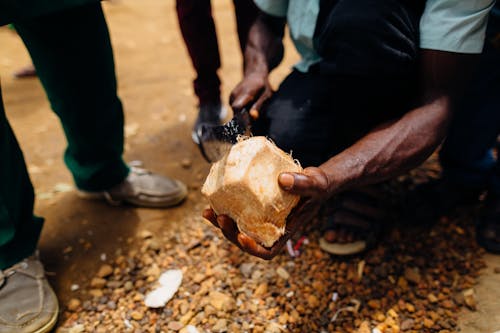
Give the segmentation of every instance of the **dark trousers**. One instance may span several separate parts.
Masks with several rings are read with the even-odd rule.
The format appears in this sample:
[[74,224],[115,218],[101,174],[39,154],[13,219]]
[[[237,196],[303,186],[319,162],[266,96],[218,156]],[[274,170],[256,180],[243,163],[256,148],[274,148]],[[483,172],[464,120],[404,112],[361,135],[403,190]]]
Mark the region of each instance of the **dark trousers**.
[[[215,104],[220,102],[220,81],[217,72],[221,65],[219,50],[214,21],[212,16],[210,0],[177,0],[176,5],[177,12],[180,29],[197,76],[194,82],[194,90],[200,104]],[[251,0],[233,0],[234,5],[240,48],[243,52],[247,42],[248,34],[250,28],[257,15],[257,9]]]
[[305,166],[318,165],[351,145],[370,130],[385,121],[400,116],[414,105],[417,95],[418,25],[422,9],[398,0],[338,0],[334,6],[321,7],[315,39],[316,48],[323,59],[306,73],[294,71],[284,80],[265,108],[263,115],[254,125],[254,133],[268,136],[281,148],[289,152]]
[[[497,138],[500,132],[500,15],[490,15],[488,26],[486,42],[476,75],[470,84],[468,90],[463,99],[458,105],[457,111],[451,124],[449,133],[440,152],[440,159],[443,169],[443,176],[449,181],[459,185],[493,192],[500,196],[500,163],[492,151],[497,142]],[[496,8],[498,14],[500,9]]]
[[[27,47],[54,112],[59,116],[68,142],[64,157],[65,162],[73,176],[77,187],[84,190],[94,191],[106,189],[121,182],[128,175],[128,166],[122,161],[123,145],[123,112],[121,103],[117,95],[113,55],[106,23],[100,4],[96,3],[60,12],[24,22],[16,22],[15,27]],[[42,219],[33,217],[34,192],[26,168],[22,153],[6,118],[2,102],[0,105],[0,180],[0,269],[7,267],[34,252],[42,225]]]

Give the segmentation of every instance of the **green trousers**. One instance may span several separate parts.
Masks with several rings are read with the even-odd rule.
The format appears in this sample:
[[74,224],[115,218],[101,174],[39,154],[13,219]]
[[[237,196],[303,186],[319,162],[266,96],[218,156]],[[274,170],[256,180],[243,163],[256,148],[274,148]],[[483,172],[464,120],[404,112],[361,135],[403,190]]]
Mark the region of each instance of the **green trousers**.
[[[117,88],[112,50],[109,34],[100,3],[77,7],[23,22],[15,22],[15,28],[23,40],[30,54],[53,110],[59,117],[67,139],[67,146],[64,156],[64,161],[71,172],[77,187],[89,191],[103,190],[119,183],[127,176],[129,169],[122,159],[123,147],[123,129],[124,121],[122,105],[117,95]],[[36,247],[43,220],[33,216],[34,193],[21,151],[5,115],[0,92],[0,269],[8,267],[33,253]]]

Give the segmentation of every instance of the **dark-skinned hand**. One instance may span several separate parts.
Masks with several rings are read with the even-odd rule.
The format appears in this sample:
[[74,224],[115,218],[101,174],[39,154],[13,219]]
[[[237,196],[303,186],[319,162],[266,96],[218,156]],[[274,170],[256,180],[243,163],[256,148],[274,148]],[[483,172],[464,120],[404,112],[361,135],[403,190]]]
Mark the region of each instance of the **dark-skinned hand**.
[[230,101],[231,107],[235,110],[241,110],[244,106],[250,105],[249,113],[253,119],[257,119],[259,117],[259,113],[263,105],[272,95],[273,91],[268,79],[268,75],[254,71],[253,73],[246,75],[242,81],[234,88],[230,95]]
[[287,242],[296,232],[309,223],[316,217],[323,202],[328,199],[329,187],[329,182],[325,173],[320,168],[312,167],[304,169],[303,173],[282,173],[278,178],[278,182],[282,189],[290,193],[296,194],[302,197],[299,203],[292,211],[288,217],[284,234],[271,248],[267,248],[259,244],[252,238],[240,232],[234,220],[225,215],[217,216],[212,209],[206,209],[203,213],[203,217],[211,222],[215,227],[220,228],[225,237],[245,252],[263,259],[269,260],[276,256]]

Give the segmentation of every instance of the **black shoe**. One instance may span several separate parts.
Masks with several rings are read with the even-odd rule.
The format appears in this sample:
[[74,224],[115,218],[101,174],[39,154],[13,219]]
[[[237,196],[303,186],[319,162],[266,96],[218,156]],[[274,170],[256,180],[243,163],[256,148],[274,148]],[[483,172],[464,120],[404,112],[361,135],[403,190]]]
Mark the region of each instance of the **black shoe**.
[[210,104],[200,105],[198,109],[198,115],[193,128],[192,133],[192,138],[195,143],[200,144],[199,139],[201,127],[203,124],[212,125],[221,125],[221,120],[225,118],[227,113],[226,109],[220,104]]

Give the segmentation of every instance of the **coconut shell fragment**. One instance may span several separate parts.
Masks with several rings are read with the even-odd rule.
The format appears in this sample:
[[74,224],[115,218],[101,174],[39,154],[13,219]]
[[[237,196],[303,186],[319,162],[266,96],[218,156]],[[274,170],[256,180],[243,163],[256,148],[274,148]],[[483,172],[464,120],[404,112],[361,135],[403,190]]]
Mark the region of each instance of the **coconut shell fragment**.
[[240,231],[251,237],[264,246],[271,247],[284,233],[286,220],[291,211],[297,204],[301,197],[285,192],[278,185],[278,175],[283,172],[301,172],[302,168],[287,154],[262,135],[237,142],[222,159],[212,165],[210,172],[202,188],[202,194],[206,196],[216,215],[224,214],[235,220]]

